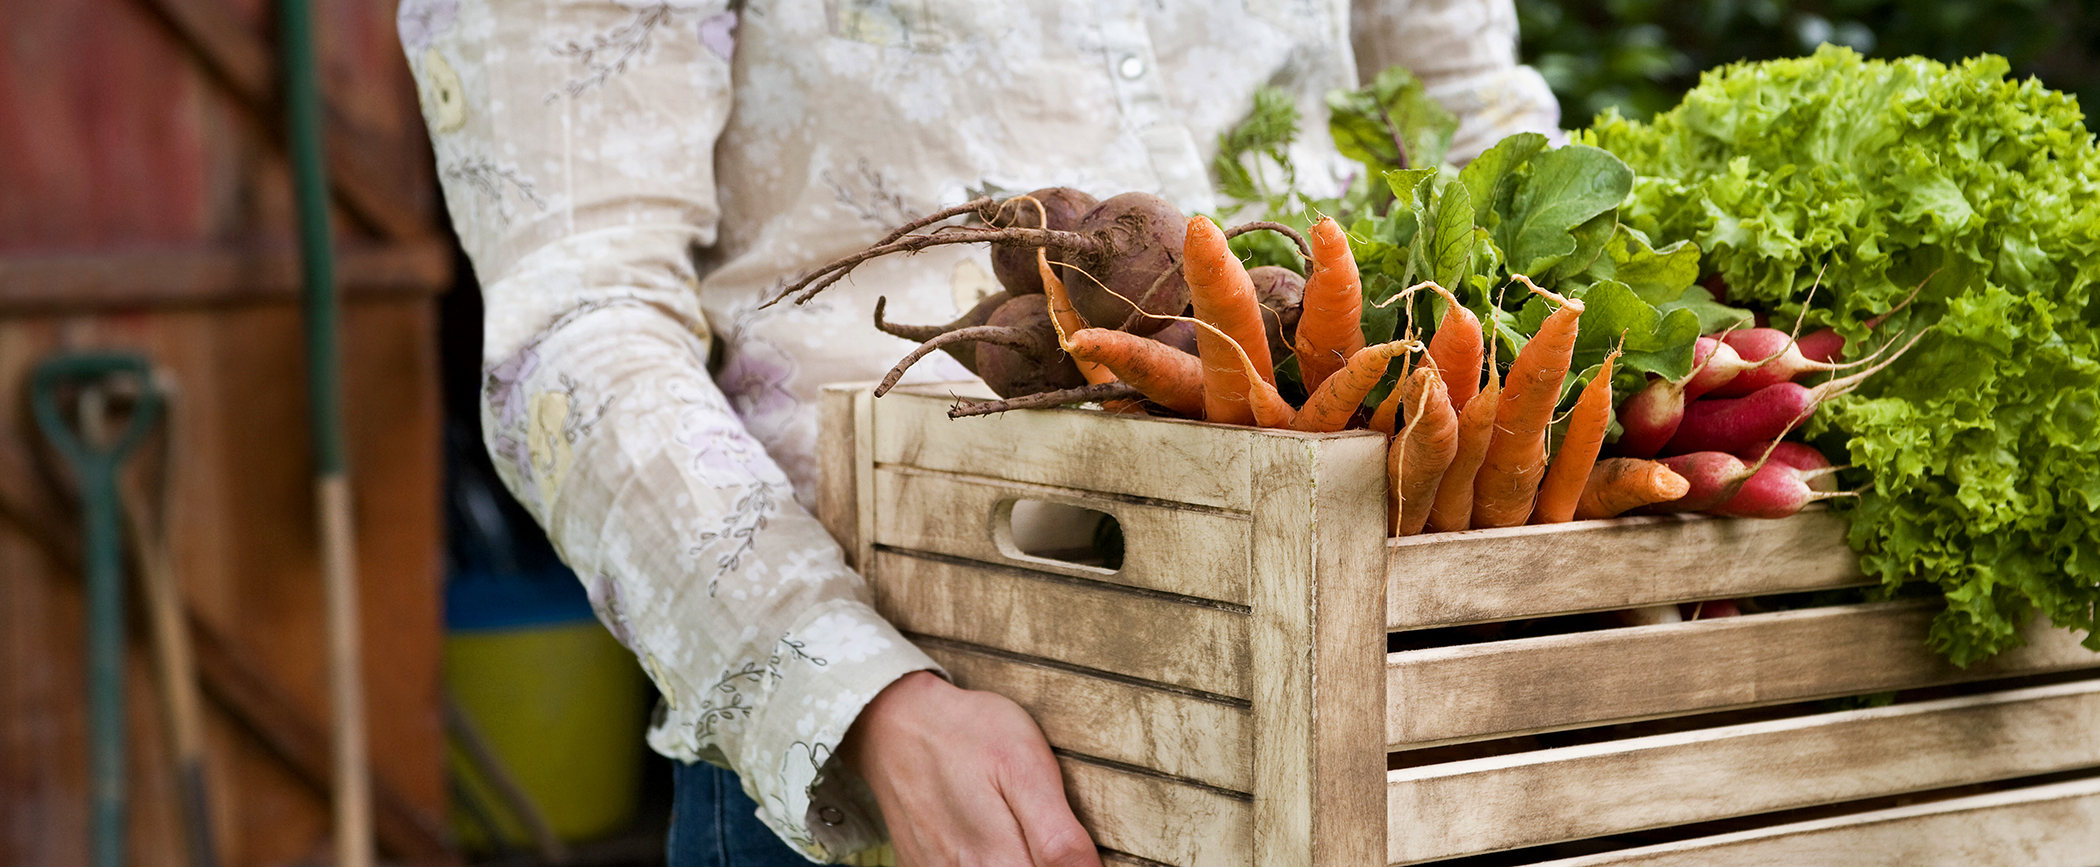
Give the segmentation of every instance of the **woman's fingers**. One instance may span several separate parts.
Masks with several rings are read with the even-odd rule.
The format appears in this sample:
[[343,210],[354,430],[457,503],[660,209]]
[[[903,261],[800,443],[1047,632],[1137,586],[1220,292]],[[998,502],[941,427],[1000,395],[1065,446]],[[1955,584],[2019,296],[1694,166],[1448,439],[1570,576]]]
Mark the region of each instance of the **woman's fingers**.
[[842,745],[841,757],[867,781],[883,812],[901,864],[916,867],[1101,867],[1093,844],[1066,801],[1059,767],[1038,727],[1017,704],[994,694],[960,689],[926,671],[900,678],[868,705]]

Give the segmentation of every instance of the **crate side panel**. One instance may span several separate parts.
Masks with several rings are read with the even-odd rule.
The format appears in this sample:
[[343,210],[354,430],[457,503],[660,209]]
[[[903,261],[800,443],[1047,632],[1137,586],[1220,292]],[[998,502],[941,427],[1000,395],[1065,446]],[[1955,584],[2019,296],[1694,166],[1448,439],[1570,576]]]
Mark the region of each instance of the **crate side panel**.
[[1251,718],[1246,706],[1095,676],[1046,663],[1002,655],[947,642],[931,641],[921,643],[922,649],[944,666],[960,687],[992,691],[1014,700],[1029,712],[1054,747],[1243,792],[1251,791]]
[[943,387],[894,390],[875,402],[875,458],[876,462],[1244,511],[1251,501],[1249,477],[1244,470],[1254,430],[1082,410],[1039,410],[953,420],[946,415],[954,400]]
[[2077,635],[2040,621],[2029,627],[2027,645],[1966,669],[1955,668],[1923,644],[1935,603],[1901,602],[1842,606],[1395,653],[1388,656],[1387,743],[1393,749],[1709,711],[2099,666],[2100,655],[2079,646]]
[[1378,741],[1383,687],[1377,664],[1384,650],[1382,570],[1386,523],[1385,437],[1369,435],[1318,439],[1266,435],[1258,441],[1253,471],[1256,486],[1254,576],[1255,845],[1252,862],[1267,867],[1366,867],[1377,862],[1386,836],[1379,788],[1385,760]]
[[[2100,766],[2100,679],[1905,705],[1800,717],[1398,770],[1388,774],[1389,861],[1411,863],[1760,813]],[[1428,815],[1441,815],[1438,822],[1418,821]]]
[[[877,503],[905,505],[878,510],[875,544],[932,552],[957,557],[1245,605],[1248,601],[1249,538],[1253,522],[1244,515],[1197,507],[1136,502],[1093,495],[1078,490],[997,481],[896,467],[877,468]],[[1013,546],[1005,517],[1015,500],[1037,500],[1087,508],[1113,515],[1122,530],[1125,552],[1120,568],[1112,570],[1026,555]]]
[[826,385],[821,392],[818,407],[819,484],[815,512],[819,520],[851,560],[858,547],[858,451],[856,447],[856,401],[868,386],[861,384]]
[[1846,521],[1835,513],[1819,510],[1776,521],[1722,519],[1699,516],[1661,516],[1428,535],[1395,540],[1389,545],[1387,626],[1394,630],[1644,606],[1658,603],[1796,592],[1866,584],[1855,555],[1845,544]]
[[2100,779],[2084,779],[1715,836],[1624,851],[1542,863],[1535,867],[1852,867],[2092,867],[2100,850]]
[[1248,614],[1146,593],[994,566],[930,559],[879,549],[874,554],[875,595],[879,612],[905,631],[953,640],[1234,698],[1248,698]]
[[1069,756],[1059,756],[1067,794],[1077,817],[1092,835],[1096,845],[1175,867],[1248,867],[1253,844],[1252,804],[1243,796],[1154,776],[1113,768]]

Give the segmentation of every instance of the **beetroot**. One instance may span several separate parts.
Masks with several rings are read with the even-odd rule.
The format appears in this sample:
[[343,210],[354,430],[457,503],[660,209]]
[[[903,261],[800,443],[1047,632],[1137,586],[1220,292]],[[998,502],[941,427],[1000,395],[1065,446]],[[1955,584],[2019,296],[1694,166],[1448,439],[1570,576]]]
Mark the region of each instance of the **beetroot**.
[[[1005,292],[998,292],[987,296],[956,320],[941,326],[914,326],[885,322],[886,297],[879,297],[874,308],[874,325],[879,330],[897,337],[923,342],[932,340],[944,334],[966,328],[984,325],[995,311],[1013,296]],[[973,374],[977,373],[975,347],[962,343],[943,345],[942,350],[954,358]]]
[[[1044,228],[1069,231],[1078,228],[1084,215],[1100,203],[1092,195],[1066,187],[1050,187],[1001,201],[988,223],[995,227]],[[1007,292],[1014,295],[1042,293],[1043,287],[1035,255],[1037,247],[1016,243],[995,242],[989,255],[994,275]],[[1062,264],[1064,252],[1053,249],[1047,252],[1052,265]]]
[[977,346],[976,371],[1000,398],[1073,388],[1086,385],[1085,379],[1074,362],[1059,349],[1045,295],[1018,295],[1000,306],[985,323],[989,327],[1010,329],[1036,338],[1032,345],[1003,341],[980,341]]
[[1176,321],[1152,335],[1153,339],[1181,350],[1190,355],[1198,354],[1197,348],[1196,327],[1192,321]]
[[1093,250],[1071,250],[1060,272],[1077,312],[1091,325],[1149,335],[1163,329],[1171,320],[1146,317],[1180,315],[1189,305],[1189,291],[1181,273],[1181,250],[1187,217],[1165,200],[1153,194],[1132,191],[1102,201],[1084,216],[1076,233],[1098,240]]

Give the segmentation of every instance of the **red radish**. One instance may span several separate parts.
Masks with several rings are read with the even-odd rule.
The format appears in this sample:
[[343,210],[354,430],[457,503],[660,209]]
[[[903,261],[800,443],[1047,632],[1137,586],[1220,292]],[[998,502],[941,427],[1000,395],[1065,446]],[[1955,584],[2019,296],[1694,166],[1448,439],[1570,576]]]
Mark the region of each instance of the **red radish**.
[[1832,492],[1837,490],[1837,482],[1834,473],[1841,468],[1835,466],[1819,451],[1805,443],[1787,441],[1774,444],[1757,443],[1748,449],[1736,452],[1735,456],[1745,461],[1755,461],[1768,452],[1770,461],[1793,469],[1814,490],[1820,492]]
[[[1840,370],[1871,360],[1873,356],[1851,363],[1820,361],[1808,357],[1800,344],[1784,332],[1769,328],[1754,328],[1728,334],[1723,339],[1743,358],[1747,369],[1710,392],[1714,397],[1742,397],[1776,383],[1796,380],[1808,374]],[[1818,352],[1826,351],[1827,346],[1818,344]],[[1842,351],[1842,338],[1837,348]]]
[[1916,344],[1926,333],[1922,331],[1901,348],[1869,369],[1810,388],[1791,382],[1776,383],[1745,397],[1726,399],[1709,398],[1689,404],[1675,433],[1663,449],[1662,454],[1681,454],[1698,451],[1741,452],[1758,444],[1775,442],[1807,418],[1822,401],[1847,393],[1873,374],[1887,367]]
[[1715,514],[1727,516],[1775,519],[1794,515],[1811,502],[1849,494],[1845,492],[1819,492],[1812,490],[1797,469],[1776,463],[1768,463],[1751,475],[1736,494],[1720,505],[1708,510]]
[[[1843,353],[1847,341],[1832,328],[1826,327],[1802,337],[1796,343],[1801,355],[1811,361],[1827,363],[1836,362]],[[1885,313],[1866,321],[1863,325],[1870,330],[1876,328],[1888,318],[1903,309],[1914,300],[1925,284],[1937,274],[1937,270],[1909,292],[1905,299]]]
[[1687,621],[1740,616],[1740,607],[1736,601],[1723,599],[1680,604],[1682,618]]
[[1741,398],[1710,398],[1689,404],[1674,435],[1662,450],[1664,454],[1677,455],[1703,451],[1740,452],[1778,439],[1812,414],[1821,396],[1816,390],[1791,382],[1780,382]]
[[1754,362],[1747,361],[1727,341],[1728,336],[1735,332],[1731,330],[1715,335],[1699,337],[1695,344],[1695,368],[1684,382],[1685,400],[1695,400],[1708,394],[1755,366]]
[[1689,491],[1677,500],[1649,507],[1648,511],[1706,511],[1729,500],[1752,474],[1751,467],[1734,455],[1717,451],[1701,451],[1660,459],[1663,464],[1686,479],[1690,486]]
[[1716,337],[1699,337],[1695,345],[1695,368],[1681,380],[1653,378],[1648,386],[1623,402],[1617,411],[1622,433],[1614,448],[1616,454],[1631,457],[1652,457],[1659,453],[1675,434],[1684,414],[1687,402],[1695,400],[1753,365],[1744,362],[1732,348]]

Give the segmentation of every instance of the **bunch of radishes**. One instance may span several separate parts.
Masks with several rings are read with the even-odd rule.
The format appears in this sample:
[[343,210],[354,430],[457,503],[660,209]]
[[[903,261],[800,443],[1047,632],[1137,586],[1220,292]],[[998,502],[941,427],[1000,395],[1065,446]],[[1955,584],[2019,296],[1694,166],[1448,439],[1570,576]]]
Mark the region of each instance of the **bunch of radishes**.
[[[1834,473],[1840,469],[1812,446],[1782,439],[1807,421],[1821,403],[1850,391],[1915,345],[1922,332],[1891,353],[1895,340],[1857,362],[1838,362],[1846,341],[1828,327],[1799,338],[1777,328],[1759,327],[1729,330],[1697,339],[1693,372],[1680,379],[1652,378],[1647,387],[1627,398],[1617,409],[1623,432],[1612,448],[1621,459],[1656,460],[1687,482],[1682,497],[1632,506],[1644,511],[1699,512],[1738,517],[1777,518],[1793,515],[1812,502],[1851,493],[1838,490]],[[1804,380],[1864,365],[1864,370],[1809,386]]]

